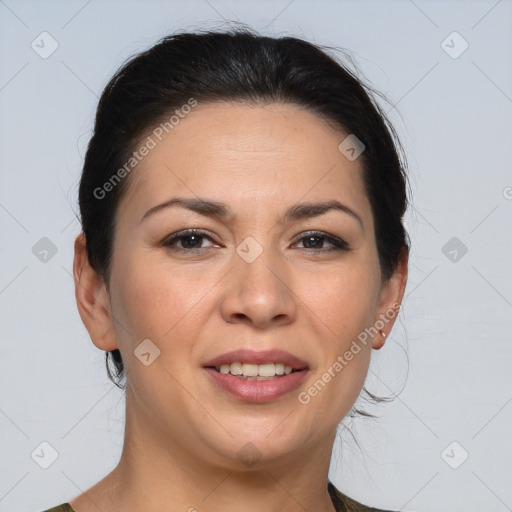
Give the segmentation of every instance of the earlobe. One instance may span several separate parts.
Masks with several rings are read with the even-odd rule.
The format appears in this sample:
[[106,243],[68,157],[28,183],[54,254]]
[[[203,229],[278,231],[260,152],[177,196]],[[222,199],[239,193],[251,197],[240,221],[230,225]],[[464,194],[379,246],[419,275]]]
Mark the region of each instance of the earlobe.
[[109,297],[104,279],[91,267],[87,254],[85,234],[81,233],[75,240],[74,251],[73,273],[75,285],[75,296],[80,316],[95,346],[102,350],[109,351],[118,348],[110,308]]
[[387,335],[385,331],[380,329],[379,333],[380,339],[374,339],[379,336],[374,337],[372,348],[376,349],[374,350],[378,350],[380,349],[384,346],[386,339],[385,339]]
[[409,255],[408,250],[404,248],[400,257],[399,263],[394,273],[382,289],[380,302],[378,310],[378,314],[374,324],[378,332],[374,337],[372,347],[377,350],[383,347],[387,337],[391,331],[399,312],[406,286],[408,274],[408,259]]

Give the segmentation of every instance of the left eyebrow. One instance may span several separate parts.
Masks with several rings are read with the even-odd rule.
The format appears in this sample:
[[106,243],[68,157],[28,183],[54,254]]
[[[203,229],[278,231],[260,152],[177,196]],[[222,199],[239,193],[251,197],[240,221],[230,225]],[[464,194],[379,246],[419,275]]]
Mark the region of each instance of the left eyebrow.
[[346,205],[336,200],[313,203],[301,203],[294,205],[287,210],[284,215],[276,220],[278,223],[282,223],[319,216],[324,214],[331,210],[335,210],[340,211],[349,215],[356,220],[357,220],[363,230],[364,230],[362,219],[356,212]]
[[[234,215],[226,204],[216,201],[200,198],[184,198],[174,197],[169,200],[155,206],[148,210],[142,217],[141,222],[150,216],[173,206],[178,206],[195,212],[205,216],[222,218],[227,219],[235,219]],[[354,210],[336,200],[331,200],[322,202],[299,203],[294,205],[287,209],[283,215],[275,219],[277,223],[285,223],[320,216],[332,210],[339,211],[349,215],[357,221],[364,231],[362,219]]]

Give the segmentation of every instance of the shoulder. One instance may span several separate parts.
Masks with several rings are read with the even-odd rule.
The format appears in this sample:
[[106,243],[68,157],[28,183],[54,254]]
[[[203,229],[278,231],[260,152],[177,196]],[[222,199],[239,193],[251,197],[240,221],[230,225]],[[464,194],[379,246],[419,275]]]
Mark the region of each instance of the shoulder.
[[336,488],[331,482],[328,482],[328,491],[331,496],[332,500],[337,512],[394,512],[388,510],[380,509],[367,506],[347,496]]
[[75,512],[69,503],[64,503],[62,504],[46,510],[43,512]]

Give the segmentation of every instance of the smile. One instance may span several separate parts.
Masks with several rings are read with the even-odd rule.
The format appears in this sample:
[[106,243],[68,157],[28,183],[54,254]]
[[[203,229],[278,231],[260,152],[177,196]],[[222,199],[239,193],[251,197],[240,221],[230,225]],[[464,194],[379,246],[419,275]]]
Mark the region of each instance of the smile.
[[250,380],[262,380],[279,376],[287,375],[297,371],[290,366],[278,363],[253,364],[249,363],[233,362],[234,363],[221,365],[214,367],[216,371],[222,374],[229,374]]

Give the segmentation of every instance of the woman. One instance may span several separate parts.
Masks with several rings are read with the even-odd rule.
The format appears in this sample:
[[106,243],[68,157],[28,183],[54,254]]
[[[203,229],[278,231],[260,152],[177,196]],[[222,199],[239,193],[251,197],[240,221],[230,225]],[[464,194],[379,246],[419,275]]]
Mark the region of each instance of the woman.
[[137,511],[353,511],[380,510],[362,505],[337,490],[327,478],[337,426],[352,409],[366,378],[372,349],[380,349],[393,326],[406,286],[409,242],[401,221],[407,206],[405,163],[396,134],[365,85],[319,47],[298,39],[262,37],[246,29],[226,32],[184,33],[167,37],[123,66],[109,82],[99,102],[94,133],[87,150],[79,192],[82,229],[75,243],[74,272],[78,310],[95,346],[111,355],[116,374],[126,388],[126,423],[123,453],[116,468],[92,488],[53,510],[84,512]]

